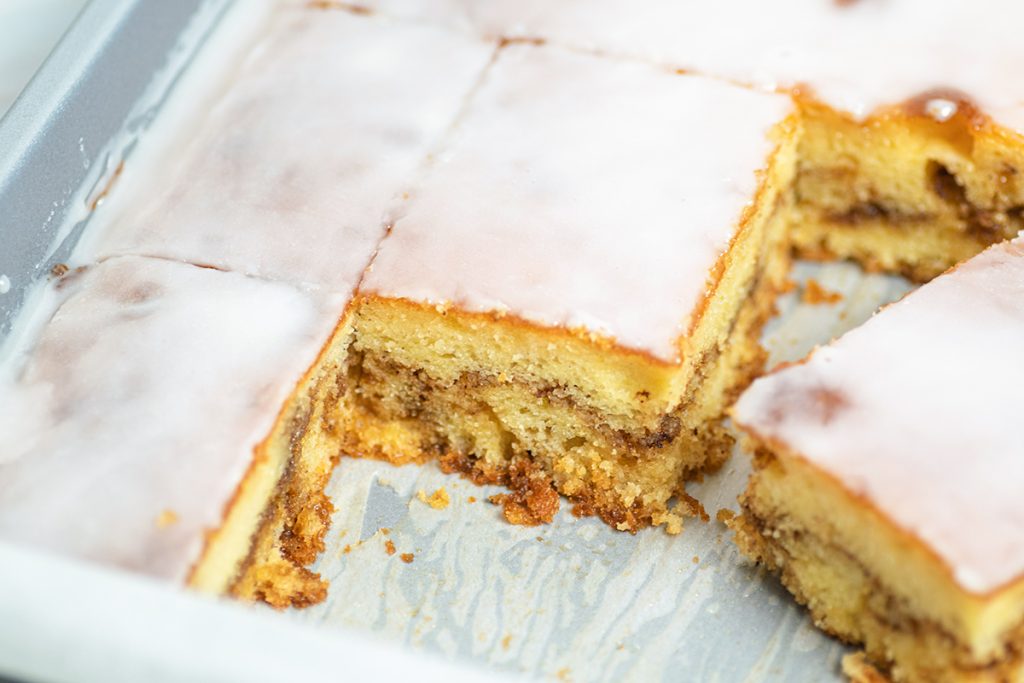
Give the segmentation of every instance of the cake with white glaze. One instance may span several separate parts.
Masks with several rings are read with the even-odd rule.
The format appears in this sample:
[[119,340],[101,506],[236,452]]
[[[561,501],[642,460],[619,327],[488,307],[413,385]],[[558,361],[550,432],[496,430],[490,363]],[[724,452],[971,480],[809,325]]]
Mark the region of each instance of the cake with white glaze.
[[[285,3],[261,3],[234,12],[222,38],[204,49],[175,96],[122,169],[75,253],[71,273],[83,266],[87,276],[73,278],[80,291],[58,310],[35,347],[27,334],[23,351],[5,363],[9,380],[0,389],[5,406],[24,406],[67,371],[67,385],[96,383],[111,398],[75,409],[57,391],[43,423],[24,422],[5,434],[0,453],[18,453],[17,462],[0,464],[0,488],[20,498],[0,503],[13,516],[0,534],[216,591],[266,601],[277,606],[309,604],[325,597],[325,583],[306,569],[321,549],[332,506],[323,491],[342,446],[351,316],[348,305],[356,285],[386,229],[380,217],[450,125],[496,47],[487,42],[441,30]],[[61,355],[65,367],[56,365],[53,336],[90,337],[135,309],[118,310],[118,277],[91,274],[121,273],[120,289],[131,294],[137,269],[164,274],[157,310],[118,341],[100,345],[78,360]],[[130,444],[137,473],[124,479],[132,494],[102,506],[101,487],[76,490],[88,467],[125,459]],[[274,305],[272,293],[294,291],[293,315],[314,307],[320,317],[297,329]],[[223,290],[232,282],[248,282],[247,318],[239,320]],[[57,482],[73,490],[59,503],[37,490],[65,462],[68,474]],[[267,344],[275,351],[260,363],[239,366],[236,356]],[[129,423],[151,420],[114,452],[106,448]],[[158,529],[146,500],[164,506],[178,523]],[[100,412],[110,412],[108,430],[87,441]],[[244,409],[251,431],[241,431],[226,416]],[[197,459],[179,472],[173,454],[186,449]],[[207,306],[190,321],[182,309],[189,298]],[[52,536],[30,525],[17,526],[35,511]],[[26,449],[35,430],[52,434],[35,449]],[[178,354],[165,359],[163,346],[179,338]],[[228,464],[202,460],[213,447]],[[189,264],[162,273],[161,261]],[[171,407],[188,405],[195,394],[194,411],[174,412]],[[68,311],[74,311],[81,330],[67,325]],[[107,307],[85,306],[99,297],[102,288]],[[260,326],[257,312],[264,297],[268,310]],[[209,496],[200,486],[188,494],[193,479],[210,486]],[[302,336],[285,352],[274,346]],[[164,440],[170,432],[180,432],[180,442]],[[74,507],[96,513],[71,517]],[[130,384],[145,377],[153,379],[141,388]],[[85,441],[85,456],[70,444]],[[118,412],[118,396],[131,401]],[[216,327],[218,305],[225,325]],[[113,372],[102,377],[104,360]]]
[[799,254],[816,258],[853,258],[873,269],[900,272],[923,282],[989,244],[1011,237],[1024,227],[1021,176],[1024,159],[1017,137],[1024,132],[1024,90],[1016,76],[1024,51],[1015,30],[1024,20],[1024,6],[1003,0],[937,5],[927,0],[786,0],[768,3],[740,0],[709,3],[696,0],[644,2],[642,8],[627,0],[514,0],[421,2],[417,0],[364,0],[363,5],[390,15],[513,39],[543,41],[587,52],[658,64],[758,89],[789,94],[800,104],[804,131],[799,144],[800,169],[793,188],[797,199],[789,238]]
[[191,96],[147,134],[148,147],[132,159],[147,173],[125,173],[79,252],[96,259],[125,254],[140,254],[182,260],[317,288],[350,292],[368,261],[367,244],[377,245],[385,230],[381,218],[393,197],[400,191],[449,127],[496,48],[488,42],[438,29],[281,3],[245,50],[226,67],[222,55],[215,88],[199,70],[191,73],[197,82],[184,88]]
[[[443,466],[513,489],[503,500],[508,520],[531,524],[547,521],[558,507],[560,493],[576,510],[630,531],[656,524],[678,532],[682,517],[699,509],[685,494],[686,479],[721,463],[732,440],[720,422],[728,403],[762,367],[756,336],[795,252],[821,258],[853,258],[870,268],[900,272],[922,281],[1008,237],[1023,226],[1024,94],[1014,87],[1022,49],[1014,34],[1017,5],[999,3],[1000,22],[987,22],[980,38],[977,7],[938,6],[921,1],[652,3],[367,0],[366,4],[282,0],[240,50],[207,52],[127,163],[71,265],[86,269],[54,287],[41,334],[6,362],[0,401],[16,438],[0,449],[0,534],[59,551],[282,606],[324,597],[325,585],[305,569],[320,549],[330,509],[324,487],[339,453],[385,457],[397,463],[438,457]],[[829,629],[868,648],[863,671],[897,680],[1004,680],[1019,677],[1024,611],[1015,589],[1020,539],[1009,494],[1024,481],[1002,466],[1017,444],[984,441],[981,428],[997,416],[967,392],[932,392],[921,404],[959,412],[978,434],[959,428],[934,445],[945,458],[923,464],[904,427],[922,420],[910,407],[887,415],[860,411],[814,386],[795,385],[778,394],[790,377],[826,377],[827,358],[866,359],[840,377],[881,406],[935,375],[870,351],[914,346],[921,318],[936,324],[969,314],[997,337],[1002,354],[965,359],[960,347],[983,348],[985,339],[958,328],[914,359],[943,358],[953,386],[1007,355],[1014,328],[1019,242],[987,251],[805,364],[764,381],[739,405],[737,418],[758,435],[757,417],[775,416],[793,444],[765,438],[758,469],[738,525],[741,547],[775,569]],[[73,380],[66,389],[95,384],[112,416],[108,429],[152,415],[153,428],[134,435],[131,485],[145,496],[97,502],[99,490],[69,475],[60,507],[32,508],[51,500],[18,493],[70,462],[69,473],[112,462],[126,451],[104,449],[114,431],[100,432],[88,405],[69,413],[50,372],[58,368]],[[989,459],[958,481],[956,491],[1000,493],[961,519],[953,488],[933,469],[927,486],[908,494],[901,468],[936,467],[959,451],[991,446]],[[170,433],[221,445],[208,470],[176,471],[163,447],[146,448]],[[852,519],[862,526],[792,563],[782,542],[817,508],[805,534],[828,535]],[[127,531],[124,543],[61,511],[77,496]],[[869,442],[873,433],[905,447],[868,472],[858,454],[829,448]],[[80,360],[68,358],[52,340],[126,326],[118,339],[102,339]],[[196,326],[167,371],[152,367],[168,336]],[[239,391],[210,395],[192,358],[219,366],[209,377]],[[172,492],[197,476],[213,493],[203,502]],[[254,331],[250,298],[271,302],[264,322],[274,329]],[[160,282],[160,294],[135,303],[136,281]],[[64,437],[96,444],[83,456],[62,446]],[[889,552],[858,546],[869,528]],[[968,539],[964,520],[994,522]],[[845,429],[813,426],[824,418],[850,420]],[[877,385],[864,381],[871,366],[889,372]],[[174,410],[193,396],[205,410]],[[797,517],[776,526],[788,505]],[[209,414],[240,416],[210,424]],[[96,377],[104,362],[119,369]]]
[[[549,520],[558,503],[552,487],[573,501],[577,513],[596,514],[623,531],[661,523],[677,531],[684,515],[692,512],[682,487],[687,478],[720,464],[732,441],[717,422],[734,392],[760,366],[755,334],[785,273],[779,206],[792,169],[791,101],[641,63],[616,61],[548,46],[513,43],[503,48],[446,143],[388,217],[393,226],[359,287],[357,351],[360,358],[359,448],[402,462],[440,452],[443,463],[478,480],[511,483],[515,493],[504,500],[507,518],[528,523]],[[580,102],[602,103],[583,113]]]
[[878,313],[870,321],[801,361],[756,381],[731,411],[735,420],[750,436],[758,454],[756,472],[744,497],[738,536],[746,551],[781,573],[785,584],[808,606],[821,626],[847,640],[864,643],[869,658],[892,665],[894,678],[905,680],[1015,680],[1021,670],[1020,635],[1024,630],[1024,508],[1019,490],[1024,476],[1024,434],[1017,427],[1024,367],[1018,360],[1024,325],[1024,237],[991,248]]
[[345,304],[345,296],[306,292],[289,285],[160,259],[118,257],[68,272],[47,287],[43,301],[32,311],[40,329],[7,353],[0,390],[0,537],[218,592],[226,591],[263,520],[263,513],[286,464],[287,444],[297,423],[312,425],[303,438],[317,438],[321,416],[310,416],[310,404],[330,405],[316,393],[334,390],[314,368]]

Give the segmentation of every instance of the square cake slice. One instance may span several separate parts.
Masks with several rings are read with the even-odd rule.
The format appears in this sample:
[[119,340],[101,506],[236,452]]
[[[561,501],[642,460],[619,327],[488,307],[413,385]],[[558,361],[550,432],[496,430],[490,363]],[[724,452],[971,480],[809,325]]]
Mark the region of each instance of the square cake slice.
[[717,423],[731,397],[761,365],[757,333],[787,266],[780,216],[794,161],[790,100],[635,62],[607,59],[529,43],[505,44],[444,146],[392,212],[393,226],[359,288],[353,372],[360,378],[350,450],[402,462],[440,455],[443,465],[483,481],[508,483],[515,492],[504,499],[507,518],[530,524],[550,519],[559,502],[555,490],[571,498],[579,514],[596,514],[620,530],[663,524],[678,530],[680,518],[669,499],[685,496],[682,480],[723,461],[731,441]]
[[894,681],[1011,681],[1024,676],[1024,431],[1020,427],[1020,408],[1024,393],[1024,364],[1020,360],[1024,326],[1024,237],[989,249],[880,312],[867,323],[799,362],[755,382],[731,411],[736,422],[748,435],[755,452],[755,473],[741,501],[744,512],[735,524],[738,542],[746,554],[774,570],[824,629],[865,648],[866,658]]
[[219,29],[144,139],[92,223],[79,252],[98,259],[127,254],[168,258],[350,294],[373,252],[363,245],[376,245],[385,234],[381,215],[450,126],[492,56],[496,46],[476,38],[435,27],[420,26],[295,3],[279,4],[262,23],[244,16]]
[[[195,586],[205,591],[225,592],[261,572],[275,575],[277,593],[259,596],[301,604],[321,597],[325,586],[302,566],[302,553],[316,552],[331,506],[321,494],[339,447],[332,429],[345,334],[334,347],[323,348],[345,306],[346,297],[311,294],[291,286],[160,259],[117,257],[67,273],[48,287],[31,313],[35,326],[23,319],[17,340],[6,351],[0,383],[0,538]],[[278,545],[281,529],[273,530],[290,510],[290,547]],[[303,451],[329,454],[322,460],[302,460]],[[278,495],[290,487],[303,490],[303,497]],[[277,510],[274,498],[290,509]]]

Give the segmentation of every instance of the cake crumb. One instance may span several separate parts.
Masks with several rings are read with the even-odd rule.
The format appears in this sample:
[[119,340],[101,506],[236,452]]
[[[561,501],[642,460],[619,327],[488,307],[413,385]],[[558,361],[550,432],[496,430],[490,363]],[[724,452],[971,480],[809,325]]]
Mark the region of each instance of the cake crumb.
[[517,459],[509,466],[509,480],[508,485],[512,492],[505,494],[497,494],[489,498],[490,503],[503,506],[503,513],[508,523],[524,526],[535,526],[551,522],[560,507],[559,496],[548,479],[528,461],[524,459]]
[[840,301],[844,298],[841,293],[828,290],[824,288],[814,279],[808,279],[805,286],[801,299],[803,303],[812,305],[823,304],[832,304]]
[[693,564],[699,564],[700,561],[698,556],[694,555],[692,559]]
[[721,508],[716,513],[716,520],[721,523],[726,525],[737,515],[733,510],[726,508]]
[[850,679],[851,683],[886,683],[890,680],[880,672],[867,658],[864,651],[844,656],[842,660],[842,672]]
[[160,529],[165,529],[175,524],[179,521],[179,517],[173,510],[165,509],[156,517],[156,526]]
[[567,682],[571,681],[571,671],[568,667],[564,667],[555,673],[555,677],[560,681]]
[[387,536],[390,534],[390,528],[383,527],[379,529],[379,530],[382,535]]
[[781,295],[789,293],[795,290],[798,286],[797,282],[792,279],[788,278],[782,282],[777,291],[778,294]]
[[343,551],[342,549],[343,554],[347,554],[351,553],[352,549],[352,545],[348,544],[344,546]]
[[477,498],[474,496],[470,496],[467,498],[467,502],[471,504],[477,502]]
[[447,508],[450,503],[450,498],[445,488],[441,487],[428,496],[424,491],[420,490],[417,493],[417,498],[425,504],[436,510],[442,510]]
[[411,564],[414,560],[414,553],[404,553],[400,555],[401,561],[407,564]]
[[697,517],[706,522],[710,521],[710,517],[701,503],[695,498],[689,494],[684,492],[681,497],[678,508],[685,514],[692,517]]
[[501,641],[501,645],[503,650],[509,650],[512,637],[511,634],[506,634]]
[[388,539],[385,543],[385,551],[389,556],[393,556],[396,552],[396,548],[392,540]]
[[[652,521],[653,525],[658,526],[664,525],[665,532],[670,535],[677,535],[681,534],[684,528],[683,516],[673,511],[666,511],[668,512],[657,513],[652,516]],[[689,507],[683,507],[684,513],[689,514]]]

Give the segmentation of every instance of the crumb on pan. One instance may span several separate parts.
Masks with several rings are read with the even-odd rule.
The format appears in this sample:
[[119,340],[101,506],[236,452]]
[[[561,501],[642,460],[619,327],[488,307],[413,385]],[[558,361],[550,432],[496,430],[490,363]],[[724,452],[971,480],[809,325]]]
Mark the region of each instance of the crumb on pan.
[[156,526],[160,529],[164,529],[174,525],[180,520],[176,512],[170,509],[165,509],[156,517]]
[[428,496],[422,489],[417,492],[417,497],[420,501],[434,509],[441,510],[446,509],[450,503],[450,498],[445,488],[441,487]]
[[832,291],[824,288],[815,279],[809,279],[806,284],[801,298],[802,302],[810,305],[827,304],[837,303],[843,299],[842,293]]

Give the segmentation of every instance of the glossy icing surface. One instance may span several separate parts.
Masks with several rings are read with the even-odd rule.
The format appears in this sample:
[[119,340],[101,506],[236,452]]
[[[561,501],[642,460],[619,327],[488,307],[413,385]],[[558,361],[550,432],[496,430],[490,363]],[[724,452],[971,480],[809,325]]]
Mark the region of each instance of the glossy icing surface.
[[778,441],[835,477],[853,493],[864,497],[898,526],[922,540],[949,566],[956,580],[966,591],[987,593],[1024,574],[1024,501],[1019,484],[1024,480],[1024,432],[1019,426],[1024,364],[1020,362],[1024,323],[1024,236],[1012,241],[992,248],[919,289],[832,344],[817,350],[808,360],[756,381],[735,406],[733,419],[761,437]]
[[183,580],[202,550],[205,532],[218,528],[227,504],[253,459],[253,448],[268,435],[282,406],[334,327],[346,300],[340,295],[317,297],[288,285],[162,260],[120,256],[73,276],[51,297],[52,315],[34,341],[12,357],[0,382],[0,537],[169,579]]
[[539,324],[584,327],[671,362],[678,358],[677,341],[704,292],[711,267],[725,250],[758,185],[758,170],[764,168],[774,147],[767,134],[788,113],[791,105],[786,97],[749,91],[704,78],[683,76],[644,64],[606,59],[550,47],[511,45],[503,50],[451,137],[408,196],[393,208],[394,229],[384,241],[362,285],[364,291],[434,303],[447,302],[470,311],[509,311]]
[[382,216],[389,201],[449,127],[495,48],[484,41],[440,29],[282,3],[264,34],[257,39],[234,74],[219,76],[222,86],[195,125],[185,126],[171,115],[146,136],[162,149],[140,163],[130,158],[123,178],[80,252],[98,258],[120,254],[151,255],[204,264],[273,279],[350,291],[369,260],[365,244],[376,244],[383,234]]
[[486,34],[535,37],[574,47],[637,57],[765,88],[807,86],[825,103],[859,117],[939,87],[962,91],[1002,124],[1024,133],[1024,89],[1017,74],[1024,59],[1024,42],[1020,41],[1018,28],[1024,21],[1024,4],[994,0],[966,3],[919,0],[776,0],[730,0],[707,2],[700,0],[492,0],[486,3],[469,0],[365,0],[368,6],[396,14],[464,26]]

